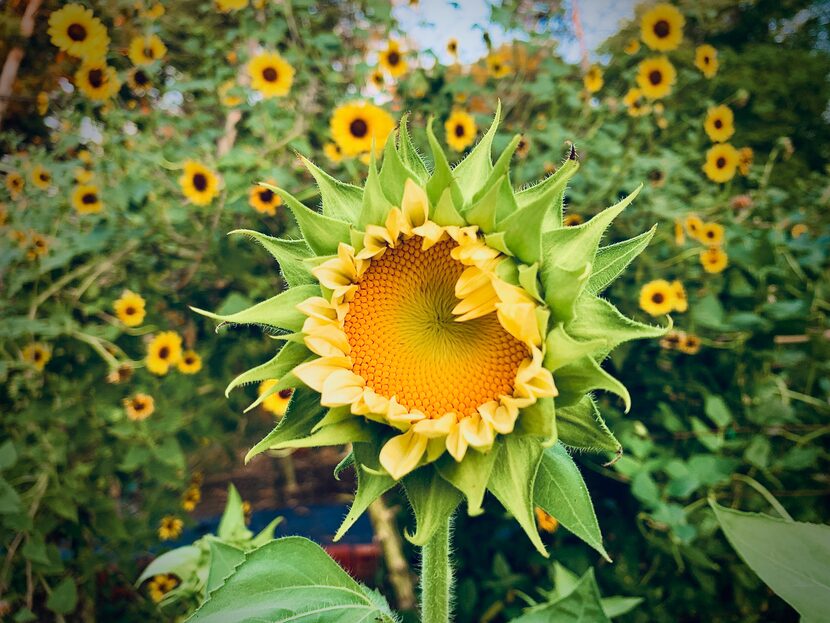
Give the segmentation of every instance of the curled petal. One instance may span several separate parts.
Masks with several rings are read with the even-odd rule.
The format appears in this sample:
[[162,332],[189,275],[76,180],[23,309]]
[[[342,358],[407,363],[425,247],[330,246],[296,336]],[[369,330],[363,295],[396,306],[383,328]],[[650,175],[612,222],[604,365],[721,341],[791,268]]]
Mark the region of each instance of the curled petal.
[[316,318],[322,320],[337,320],[337,307],[322,297],[310,297],[297,305],[296,308],[310,318]]
[[432,221],[426,221],[424,224],[413,229],[411,232],[423,238],[422,245],[422,250],[427,250],[445,238],[445,229]]
[[535,303],[499,303],[495,305],[500,323],[512,336],[530,346],[541,346],[542,340],[537,319]]
[[534,347],[532,351],[532,359],[523,361],[519,366],[514,387],[514,396],[520,398],[535,398],[552,397],[558,394],[552,375],[548,370],[542,367],[542,351]]
[[478,407],[478,411],[484,421],[490,424],[495,431],[500,434],[508,434],[512,432],[519,412],[517,408],[498,403],[493,400]]
[[410,231],[414,228],[423,225],[427,220],[429,212],[429,204],[426,192],[413,181],[411,179],[407,179],[405,186],[401,205],[401,209],[406,225],[407,230]]
[[398,480],[416,468],[427,448],[428,439],[411,429],[410,430],[389,440],[380,451],[380,462],[383,467],[394,479]]
[[369,387],[364,387],[362,396],[359,400],[352,404],[352,413],[359,415],[378,415],[380,420],[385,421],[385,415],[389,405],[389,399],[379,395]]
[[494,290],[490,287],[485,287],[475,291],[463,299],[456,305],[451,312],[458,317],[454,319],[458,322],[462,322],[483,316],[496,310],[496,306],[498,299]]
[[305,384],[316,391],[323,392],[324,381],[333,373],[340,370],[345,370],[350,371],[352,367],[352,361],[349,357],[341,356],[324,357],[301,364],[294,368],[293,373]]
[[429,419],[423,419],[417,422],[413,426],[413,430],[429,439],[433,439],[447,436],[450,432],[457,418],[455,413],[449,412],[439,418]]
[[460,424],[461,434],[465,438],[469,445],[477,449],[489,449],[492,445],[495,439],[495,434],[492,426],[477,413],[463,418]]
[[462,434],[460,422],[454,422],[446,439],[446,448],[450,455],[458,462],[462,461],[467,451],[469,445],[466,439]]
[[329,375],[323,383],[321,394],[321,405],[331,407],[350,405],[362,396],[365,383],[364,379],[350,370],[341,369],[333,372]]
[[349,355],[351,348],[347,336],[339,324],[331,322],[314,327],[306,327],[309,322],[316,319],[309,318],[304,325],[303,331],[306,335],[304,341],[309,350],[323,357],[331,357]]

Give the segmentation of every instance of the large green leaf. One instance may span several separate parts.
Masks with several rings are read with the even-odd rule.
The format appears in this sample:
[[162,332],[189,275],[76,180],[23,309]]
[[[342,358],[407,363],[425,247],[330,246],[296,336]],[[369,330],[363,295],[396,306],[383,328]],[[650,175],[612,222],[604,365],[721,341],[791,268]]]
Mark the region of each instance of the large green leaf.
[[546,449],[543,455],[536,478],[534,489],[534,502],[546,512],[557,519],[560,524],[591,546],[610,562],[610,559],[602,543],[602,537],[589,493],[576,464],[560,443]]
[[577,339],[584,340],[602,340],[606,343],[603,352],[598,357],[608,353],[621,343],[631,340],[663,336],[672,327],[671,321],[666,327],[654,325],[647,325],[633,320],[626,317],[609,302],[594,296],[584,295],[577,300],[575,315],[565,326],[568,334]]
[[748,566],[774,591],[798,611],[806,623],[815,623],[826,621],[830,602],[830,526],[784,520],[756,513],[747,513],[722,507],[710,499],[710,504],[728,540]]
[[232,574],[234,570],[245,558],[245,554],[244,550],[215,539],[209,539],[210,563],[206,587],[207,594],[209,594],[222,585],[227,578]]
[[278,444],[309,436],[314,426],[320,418],[324,409],[319,404],[319,394],[305,387],[298,387],[294,392],[285,415],[281,418],[276,427],[262,440],[249,450],[245,458],[246,463],[256,455]]
[[416,530],[414,534],[405,536],[414,544],[422,546],[428,542],[438,529],[446,525],[449,518],[453,513],[460,502],[462,497],[458,490],[441,477],[434,465],[430,464],[420,468],[405,477],[402,482],[416,517]]
[[530,612],[512,620],[512,623],[611,623],[604,611],[598,587],[595,578],[593,569],[589,569],[568,594],[547,605],[534,609]]
[[625,269],[646,247],[656,232],[657,225],[654,225],[650,230],[631,239],[601,248],[597,251],[595,258],[591,276],[588,282],[587,291],[592,294],[597,294],[613,282]]
[[223,323],[242,324],[255,324],[273,327],[294,332],[300,331],[305,320],[306,316],[296,308],[297,304],[312,296],[319,295],[320,291],[318,285],[303,285],[286,290],[271,298],[239,312],[227,315],[222,315],[192,307],[190,308],[195,312]]
[[280,350],[274,358],[241,374],[230,382],[225,391],[227,397],[232,390],[242,385],[267,380],[281,378],[311,355],[310,351],[302,344],[294,342],[287,342]]
[[622,451],[622,447],[603,421],[593,399],[586,395],[576,404],[566,407],[558,407],[557,412],[557,428],[560,441],[566,446],[582,450],[598,452],[602,451],[620,454]]
[[340,242],[349,239],[349,223],[320,213],[304,205],[292,195],[283,189],[262,183],[261,185],[280,195],[294,216],[305,241],[311,250],[318,255],[328,255],[336,253]]
[[229,232],[232,234],[241,234],[251,237],[259,243],[275,258],[278,263],[286,283],[291,287],[298,285],[312,283],[316,281],[311,273],[308,264],[302,260],[313,256],[313,253],[304,240],[296,240],[282,239],[269,236],[253,230],[241,229]]
[[300,537],[286,537],[269,543],[248,554],[235,571],[187,621],[194,623],[287,623],[291,621],[305,621],[319,623],[393,623],[395,619],[391,612],[373,599],[315,543]]

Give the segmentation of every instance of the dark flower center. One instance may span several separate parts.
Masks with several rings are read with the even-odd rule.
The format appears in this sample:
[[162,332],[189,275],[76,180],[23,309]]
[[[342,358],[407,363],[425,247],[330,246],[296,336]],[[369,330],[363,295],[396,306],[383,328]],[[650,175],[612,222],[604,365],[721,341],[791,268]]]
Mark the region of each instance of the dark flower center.
[[707,237],[710,238],[714,238],[715,236],[714,231],[707,231],[706,234]]
[[47,182],[51,179],[49,174],[45,172],[41,172],[39,176],[42,182]]
[[710,58],[708,55],[703,57],[703,63],[704,65],[708,65],[710,62]]
[[89,71],[88,74],[88,81],[93,87],[98,88],[102,86],[104,82],[104,75],[102,70],[97,68]]
[[658,292],[658,293],[653,294],[652,299],[652,301],[656,304],[661,304],[664,300],[664,296],[663,294]]
[[42,354],[41,352],[36,350],[33,354],[33,358],[36,363],[42,359]]
[[144,56],[152,61],[155,57],[154,51],[152,47],[145,47],[143,51]]
[[278,74],[277,70],[273,67],[267,67],[262,70],[262,75],[265,80],[269,82],[275,82],[278,78]]
[[287,399],[292,395],[293,391],[292,389],[288,388],[289,389],[284,389],[279,392],[279,396],[283,399]]
[[88,205],[95,204],[97,201],[97,195],[94,193],[87,193],[82,196],[82,203]]
[[67,30],[67,33],[70,39],[76,42],[80,42],[85,40],[87,36],[87,30],[82,24],[72,23]]
[[134,80],[137,85],[143,86],[149,83],[149,77],[142,71],[137,71],[134,75]]
[[129,306],[124,310],[126,315],[132,315],[136,313],[136,309],[134,308],[135,307]]
[[662,72],[658,70],[653,70],[648,75],[650,83],[653,85],[659,85],[662,81],[663,77],[662,76]]
[[660,20],[654,24],[653,30],[655,34],[660,38],[664,38],[668,36],[670,32],[670,24],[665,20]]
[[656,182],[662,180],[663,176],[663,172],[658,169],[654,169],[650,171],[649,175],[649,179],[654,182]]
[[494,63],[492,67],[494,72],[497,73],[499,73],[502,67],[500,63]]
[[390,51],[387,55],[387,61],[389,65],[393,66],[397,65],[400,61],[400,54],[395,51]]
[[184,358],[184,363],[188,365],[191,365],[195,363],[195,358],[189,355]]
[[170,351],[169,347],[165,346],[164,346],[159,349],[158,353],[158,357],[161,359],[167,359],[170,355]]
[[460,138],[464,136],[465,134],[465,130],[463,125],[458,123],[455,127],[454,132],[455,136]]
[[359,138],[363,138],[368,132],[369,128],[367,122],[363,119],[359,118],[353,120],[350,124],[349,128],[350,132],[354,137]]
[[668,343],[674,345],[678,344],[680,342],[680,338],[678,335],[674,334],[672,335],[667,336],[666,341]]
[[448,49],[451,53],[455,53],[457,49],[457,44],[456,42],[452,42],[448,44]]
[[197,191],[202,192],[206,190],[208,183],[207,177],[201,173],[196,173],[193,177],[193,185]]
[[719,157],[716,162],[716,166],[719,168],[723,168],[724,167],[726,163],[726,159],[723,157]]
[[716,119],[713,124],[716,129],[720,129],[723,127],[723,123],[721,119]]
[[274,193],[270,189],[267,189],[260,191],[259,196],[261,201],[265,203],[270,203],[274,197]]

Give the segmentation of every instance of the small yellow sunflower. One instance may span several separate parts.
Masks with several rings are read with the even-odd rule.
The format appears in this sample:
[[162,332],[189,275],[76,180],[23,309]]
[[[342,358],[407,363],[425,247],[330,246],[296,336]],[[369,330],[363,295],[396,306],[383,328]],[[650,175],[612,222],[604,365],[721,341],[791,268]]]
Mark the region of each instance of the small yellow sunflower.
[[120,87],[120,82],[114,68],[107,65],[104,61],[88,61],[79,68],[75,74],[75,84],[84,95],[95,101],[105,101],[115,95]]
[[152,21],[156,20],[164,15],[166,11],[165,8],[161,2],[159,2],[154,4],[147,9],[142,12],[143,17],[147,18],[148,20]]
[[457,58],[458,54],[458,40],[455,38],[451,38],[447,43],[446,48],[447,52],[454,58]]
[[[268,188],[256,185],[250,189],[248,199],[249,205],[258,212],[272,216],[276,215],[276,208],[282,204],[282,200],[280,196]],[[269,180],[269,185],[276,185],[275,181]]]
[[684,226],[689,236],[694,239],[699,240],[704,224],[701,218],[695,214],[691,214],[684,218]]
[[163,58],[167,52],[167,48],[159,36],[155,34],[147,36],[140,36],[133,38],[129,45],[128,56],[131,62],[136,66],[143,66],[148,65]]
[[182,354],[177,364],[177,367],[180,373],[190,375],[198,373],[202,368],[202,359],[194,350],[185,350]]
[[295,72],[294,68],[278,54],[274,52],[262,52],[250,60],[247,69],[251,82],[251,87],[261,93],[264,98],[284,97],[288,94],[292,86]]
[[750,173],[750,168],[754,160],[754,150],[750,147],[744,147],[739,150],[739,162],[738,167],[740,174],[746,176]]
[[717,50],[712,46],[708,44],[704,44],[697,47],[695,51],[695,65],[703,74],[707,78],[711,78],[715,76],[718,70],[719,66],[717,55]]
[[550,515],[541,508],[537,506],[535,508],[535,512],[537,524],[540,530],[545,532],[552,533],[556,531],[559,525],[559,523],[557,519]]
[[248,6],[248,0],[216,0],[217,7],[221,12],[228,13],[240,10]]
[[22,348],[22,357],[24,361],[34,366],[37,371],[42,371],[51,358],[51,351],[48,346],[42,343],[31,343]]
[[716,274],[722,272],[728,266],[728,256],[722,248],[718,247],[710,247],[700,252],[700,259],[701,264],[707,273]]
[[237,95],[231,94],[231,91],[236,88],[236,81],[232,79],[224,82],[217,88],[217,92],[221,105],[228,107],[234,107],[239,105],[244,101],[243,98]]
[[[287,388],[267,396],[262,402],[263,408],[277,416],[281,416],[285,414],[291,399],[293,393],[293,389]],[[258,388],[258,395],[262,395],[279,382],[275,379],[267,380],[261,382]]]
[[332,142],[327,142],[323,147],[323,151],[325,155],[331,162],[336,164],[342,161],[343,157],[342,152],[340,148],[336,143]]
[[408,66],[404,54],[400,48],[399,43],[393,40],[389,40],[386,49],[380,52],[379,57],[379,64],[388,74],[394,78],[400,77],[406,74],[408,70]]
[[182,351],[182,338],[176,333],[172,331],[166,331],[158,334],[152,339],[148,347],[148,352],[146,360],[148,370],[152,373],[160,376],[167,374],[171,365],[176,365],[181,357]]
[[601,89],[604,83],[603,73],[600,67],[593,64],[583,77],[583,83],[585,90],[589,93],[596,93]]
[[682,341],[685,340],[686,334],[682,331],[672,330],[660,339],[659,343],[662,349],[671,350],[677,349]]
[[218,175],[204,165],[196,161],[188,160],[184,164],[184,173],[179,179],[179,184],[185,197],[195,205],[200,206],[208,205],[219,193],[220,181]]
[[728,140],[735,132],[734,123],[734,115],[732,111],[728,106],[723,105],[719,105],[709,109],[704,124],[704,128],[711,141],[718,143],[722,143]]
[[489,54],[486,59],[487,70],[489,75],[494,78],[499,79],[509,74],[510,72],[510,66],[502,54],[497,53]]
[[798,223],[793,225],[790,231],[790,234],[793,239],[797,239],[809,232],[807,225],[803,223]]
[[161,602],[165,595],[177,587],[179,583],[178,578],[172,574],[158,574],[153,577],[148,584],[148,592],[153,602],[157,603]]
[[49,95],[44,90],[38,93],[36,100],[38,113],[40,116],[45,116],[48,111],[49,105]]
[[15,171],[7,173],[5,181],[6,187],[12,198],[17,198],[23,191],[25,187],[25,181],[22,175]]
[[644,96],[649,99],[660,99],[670,94],[674,83],[676,79],[676,70],[672,64],[666,56],[655,56],[647,58],[640,62],[636,79],[639,86]]
[[531,146],[531,141],[529,137],[525,135],[521,135],[519,143],[517,145],[515,153],[516,157],[522,159],[526,158],[529,153]]
[[569,213],[563,216],[563,225],[566,227],[574,227],[580,225],[585,221],[581,215],[574,213]]
[[93,214],[101,212],[103,208],[103,204],[100,198],[99,190],[97,186],[92,184],[86,184],[82,185],[77,185],[72,192],[71,201],[73,208],[80,214]]
[[682,313],[688,311],[688,300],[686,292],[682,282],[678,280],[674,280],[671,284],[674,295],[674,311]]
[[706,161],[703,167],[703,170],[709,179],[718,183],[723,183],[732,179],[736,172],[740,159],[739,153],[731,144],[725,143],[721,143],[715,145],[708,150],[706,154]]
[[94,16],[93,11],[75,3],[70,3],[50,15],[48,33],[53,45],[70,55],[87,61],[102,58],[106,53],[109,43],[109,39],[106,29],[98,18]]
[[381,71],[377,70],[371,73],[369,81],[374,86],[379,89],[383,89],[386,84],[385,76]]
[[172,540],[177,538],[181,535],[183,527],[183,521],[177,517],[171,516],[164,516],[161,521],[158,530],[159,537],[163,540]]
[[716,223],[705,223],[700,231],[698,239],[703,243],[709,246],[719,246],[723,244],[724,238],[724,230],[723,226]]
[[682,40],[685,21],[683,14],[675,7],[669,4],[662,3],[655,6],[644,14],[641,20],[641,39],[650,49],[658,51],[670,51],[678,48]]
[[347,156],[354,156],[371,151],[373,140],[376,154],[380,154],[388,137],[394,128],[395,123],[391,115],[383,109],[368,102],[355,102],[342,105],[335,109],[330,121],[330,129],[332,137],[339,147],[342,153]]
[[700,338],[691,334],[683,334],[682,339],[679,341],[678,348],[681,352],[691,355],[697,354],[700,350],[701,346]]
[[633,38],[628,40],[624,47],[624,52],[629,55],[633,55],[640,51],[640,43],[638,39]]
[[187,512],[192,512],[201,500],[201,488],[196,484],[192,484],[186,490],[182,500],[182,508]]
[[39,164],[32,169],[31,178],[33,185],[42,190],[48,189],[51,185],[52,179],[51,173],[44,166]]
[[456,151],[463,151],[474,142],[477,131],[475,120],[470,114],[460,110],[456,110],[450,116],[445,123],[446,140],[449,147]]
[[144,94],[152,87],[152,81],[146,70],[140,67],[135,67],[129,72],[127,81],[132,91],[140,95]]
[[634,117],[644,116],[650,112],[651,108],[646,102],[642,91],[637,88],[630,88],[627,92],[622,101],[626,104],[628,115]]
[[658,279],[645,284],[641,289],[639,300],[640,308],[650,315],[655,317],[667,314],[675,309],[676,295],[675,290],[669,282],[663,279]]
[[94,177],[94,173],[90,170],[81,167],[77,167],[73,172],[73,176],[77,184],[83,185],[90,184]]
[[47,254],[49,248],[47,240],[39,234],[33,233],[30,237],[29,244],[29,248],[27,252],[27,259],[34,260]]
[[132,327],[138,326],[143,322],[146,315],[146,302],[141,296],[129,290],[125,290],[120,297],[115,301],[113,306],[117,317],[125,326]]
[[155,409],[154,400],[152,396],[142,393],[137,393],[131,397],[125,398],[123,402],[127,418],[133,421],[142,421],[151,416]]
[[683,246],[686,241],[685,233],[683,225],[679,220],[675,220],[674,227],[674,240],[676,246]]

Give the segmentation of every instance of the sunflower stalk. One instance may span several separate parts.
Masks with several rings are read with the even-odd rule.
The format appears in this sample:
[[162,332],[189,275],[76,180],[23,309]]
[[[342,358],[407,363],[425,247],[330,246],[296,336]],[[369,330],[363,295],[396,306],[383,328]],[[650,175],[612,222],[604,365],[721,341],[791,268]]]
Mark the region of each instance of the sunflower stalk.
[[421,615],[423,623],[449,623],[452,612],[452,599],[454,578],[450,559],[451,519],[447,518],[442,526],[438,528],[432,537],[423,547],[421,551],[422,562],[421,575]]

